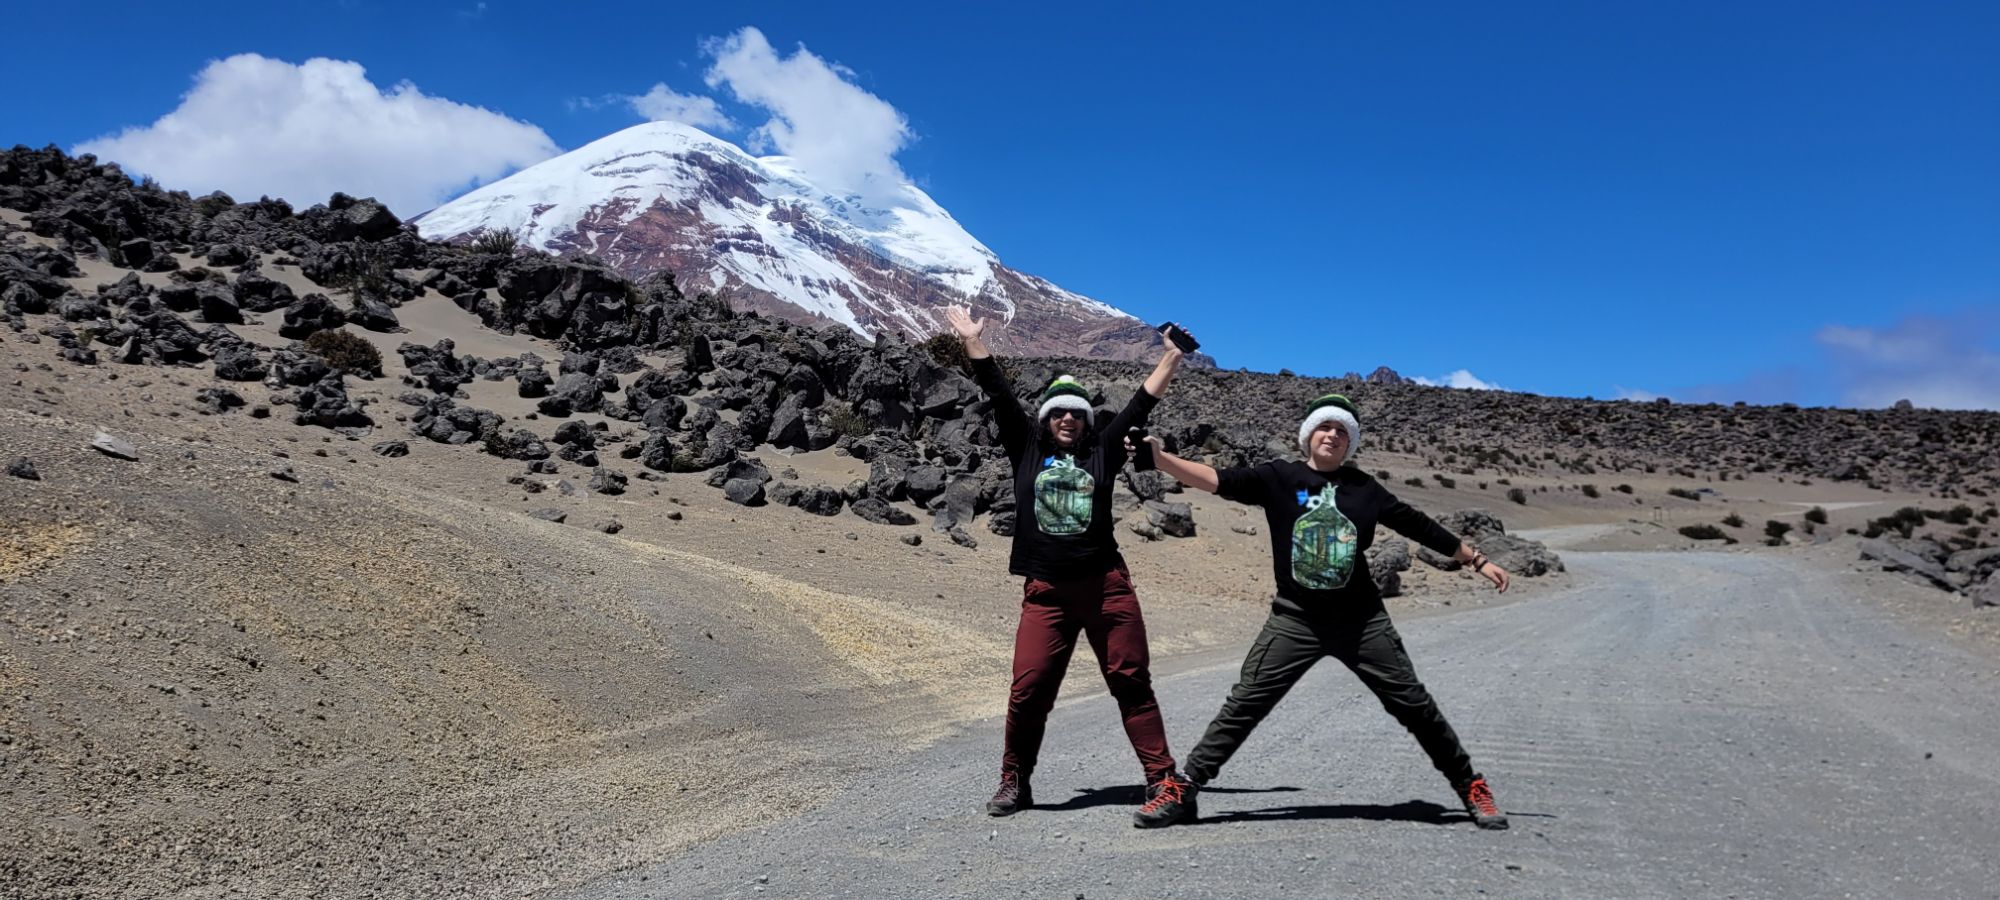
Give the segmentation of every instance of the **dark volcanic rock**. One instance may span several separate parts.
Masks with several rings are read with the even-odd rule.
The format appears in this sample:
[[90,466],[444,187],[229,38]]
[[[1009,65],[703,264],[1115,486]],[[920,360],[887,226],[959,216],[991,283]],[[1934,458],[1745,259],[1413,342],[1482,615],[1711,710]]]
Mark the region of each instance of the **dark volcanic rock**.
[[331,428],[365,427],[373,424],[361,405],[349,399],[342,375],[333,373],[310,385],[300,388],[294,402],[294,425],[314,425]]
[[850,509],[859,517],[876,524],[900,526],[912,525],[916,523],[916,518],[907,511],[875,497],[866,497],[852,502]]
[[199,390],[196,395],[196,403],[205,413],[218,414],[246,405],[244,399],[234,391],[227,388],[213,387]]
[[398,346],[397,351],[404,361],[411,379],[427,389],[440,394],[451,394],[475,377],[467,359],[454,355],[455,344],[450,338],[443,338],[430,348],[407,342]]
[[313,293],[306,295],[298,302],[286,310],[279,332],[282,336],[293,339],[303,339],[318,331],[339,329],[346,321],[345,314],[324,294]]
[[237,278],[230,291],[235,302],[240,308],[260,313],[268,312],[297,303],[298,297],[289,286],[256,272],[245,272]]
[[407,456],[410,452],[407,443],[403,441],[386,441],[375,444],[371,450],[378,455],[388,458],[399,458]]
[[588,486],[592,492],[609,495],[617,495],[625,492],[629,482],[627,476],[613,470],[600,467],[594,470]]
[[540,367],[522,368],[518,377],[518,395],[523,398],[536,398],[545,397],[553,383],[553,379]]
[[765,501],[765,488],[763,483],[751,478],[735,478],[725,482],[722,486],[725,497],[732,502],[746,506],[756,506],[763,505]]
[[1192,516],[1192,508],[1190,504],[1182,502],[1156,501],[1143,501],[1147,523],[1164,535],[1182,538],[1195,536],[1196,526]]
[[13,477],[29,480],[40,480],[40,475],[31,461],[26,458],[17,458],[8,463],[7,474]]

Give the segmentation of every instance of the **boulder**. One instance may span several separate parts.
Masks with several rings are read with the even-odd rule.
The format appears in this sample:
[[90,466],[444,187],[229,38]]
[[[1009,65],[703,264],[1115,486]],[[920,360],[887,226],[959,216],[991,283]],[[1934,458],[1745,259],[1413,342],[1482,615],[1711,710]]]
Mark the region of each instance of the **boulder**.
[[1196,528],[1192,515],[1191,504],[1183,502],[1155,501],[1145,501],[1143,505],[1146,515],[1146,522],[1164,535],[1183,538],[1196,536]]
[[301,387],[293,401],[294,411],[293,422],[297,425],[314,425],[330,428],[352,428],[370,426],[372,421],[363,410],[362,405],[349,399],[342,376],[338,373],[332,373],[309,385]]
[[372,294],[358,293],[352,300],[352,306],[346,314],[347,321],[367,330],[379,332],[393,332],[400,329],[400,322],[390,304]]
[[136,450],[132,444],[122,439],[105,432],[98,431],[89,445],[92,449],[110,457],[131,461],[137,461]]
[[907,459],[899,456],[882,455],[871,460],[868,481],[868,495],[887,501],[901,500],[906,496],[910,465]]
[[870,496],[853,501],[849,508],[859,517],[876,524],[898,526],[914,525],[917,519],[908,512],[877,497]]
[[662,472],[672,470],[675,448],[666,434],[656,432],[648,436],[640,446],[639,460],[646,468]]
[[764,483],[752,478],[734,478],[723,483],[722,489],[726,498],[731,502],[746,506],[759,506],[765,504],[765,490]]
[[196,404],[205,414],[219,414],[245,405],[244,399],[234,391],[223,387],[209,387],[196,392]]
[[403,441],[385,441],[374,445],[371,450],[378,455],[388,458],[399,458],[407,456],[409,452],[408,444]]
[[599,467],[594,469],[592,477],[588,484],[589,489],[593,492],[607,495],[617,495],[625,492],[628,484],[628,478],[623,474],[610,469]]
[[310,293],[286,310],[279,331],[282,336],[293,339],[303,339],[318,331],[338,329],[346,322],[345,314],[324,294]]
[[230,381],[259,381],[265,378],[268,371],[253,345],[243,342],[217,346],[213,355],[215,378]]
[[1951,591],[1956,587],[1949,578],[1943,565],[1916,553],[1911,552],[1882,539],[1864,538],[1858,542],[1859,560],[1878,562],[1884,571],[1904,573],[1921,578],[1941,589]]
[[770,483],[774,479],[766,466],[759,460],[753,457],[745,457],[731,460],[727,464],[715,469],[704,479],[712,487],[723,487],[729,480],[744,479],[753,480],[760,484]]
[[1370,574],[1383,598],[1400,595],[1401,579],[1400,573],[1409,569],[1411,565],[1411,555],[1408,541],[1399,537],[1386,537],[1376,541],[1369,549],[1366,554]]
[[299,299],[290,286],[253,271],[241,274],[229,288],[231,296],[239,308],[259,313],[268,312],[295,304]]
[[520,369],[518,377],[518,396],[525,398],[539,398],[547,396],[554,380],[539,366]]
[[942,494],[945,490],[947,474],[942,466],[930,464],[915,465],[909,469],[905,481],[905,492],[911,500],[920,504],[928,504],[931,499]]
[[1980,608],[2000,606],[2000,571],[1995,571],[1988,575],[1983,581],[1973,586],[1966,591],[1971,603],[1974,608]]

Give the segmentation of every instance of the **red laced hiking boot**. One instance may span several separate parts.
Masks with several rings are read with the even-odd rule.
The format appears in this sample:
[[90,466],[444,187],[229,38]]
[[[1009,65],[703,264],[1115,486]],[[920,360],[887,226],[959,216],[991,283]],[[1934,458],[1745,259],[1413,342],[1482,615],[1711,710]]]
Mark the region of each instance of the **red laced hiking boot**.
[[1147,788],[1148,800],[1133,816],[1134,826],[1140,828],[1165,827],[1184,822],[1193,823],[1198,817],[1198,787],[1178,773],[1170,773]]
[[1509,827],[1508,819],[1495,802],[1493,793],[1483,776],[1474,774],[1473,779],[1458,787],[1458,792],[1466,810],[1477,826],[1483,829],[1505,830]]
[[1002,773],[1000,784],[993,797],[986,803],[985,810],[991,817],[1008,816],[1033,806],[1032,791],[1028,775],[1007,771]]

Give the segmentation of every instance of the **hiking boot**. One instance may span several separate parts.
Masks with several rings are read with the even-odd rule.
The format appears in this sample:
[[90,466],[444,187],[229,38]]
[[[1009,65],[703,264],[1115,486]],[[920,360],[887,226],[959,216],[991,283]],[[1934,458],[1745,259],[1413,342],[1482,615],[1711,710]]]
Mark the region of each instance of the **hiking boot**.
[[1500,830],[1509,828],[1508,819],[1496,805],[1492,791],[1483,776],[1475,774],[1471,780],[1456,788],[1467,812],[1479,828]]
[[1191,823],[1197,819],[1199,789],[1185,777],[1175,773],[1171,773],[1147,788],[1148,799],[1133,816],[1134,827],[1143,828],[1165,827],[1184,822]]
[[994,795],[985,805],[986,812],[991,816],[1007,816],[1033,806],[1032,791],[1028,775],[1007,771],[1002,773],[1000,784]]

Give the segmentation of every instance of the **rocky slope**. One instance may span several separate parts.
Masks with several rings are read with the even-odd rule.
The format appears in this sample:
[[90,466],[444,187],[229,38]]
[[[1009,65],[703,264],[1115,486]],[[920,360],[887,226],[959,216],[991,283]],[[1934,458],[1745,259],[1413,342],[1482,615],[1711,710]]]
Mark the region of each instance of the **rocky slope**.
[[881,331],[925,338],[942,329],[941,308],[950,303],[969,304],[999,322],[993,341],[1008,352],[1132,358],[1150,354],[1160,345],[1156,333],[1125,312],[1007,267],[919,188],[905,183],[892,197],[870,199],[822,190],[784,157],[753,157],[727,142],[680,123],[652,122],[626,129],[469,193],[414,220],[428,238],[461,243],[496,232],[514,235],[522,244],[561,255],[585,254],[636,280],[658,272],[673,272],[688,289],[725,296],[732,307],[812,324],[839,324],[867,338]]

